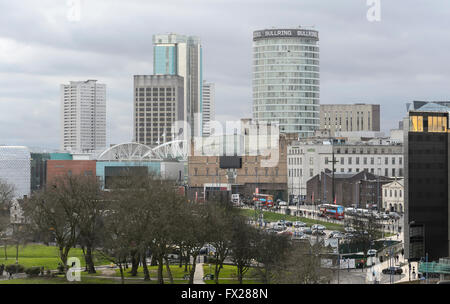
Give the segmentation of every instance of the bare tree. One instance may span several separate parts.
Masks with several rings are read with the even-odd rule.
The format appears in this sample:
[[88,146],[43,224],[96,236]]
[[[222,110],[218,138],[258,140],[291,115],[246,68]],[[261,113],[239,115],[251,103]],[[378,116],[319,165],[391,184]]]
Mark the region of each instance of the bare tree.
[[76,244],[78,238],[81,209],[80,208],[85,189],[81,183],[79,183],[79,178],[74,176],[66,176],[60,178],[54,185],[47,187],[44,191],[36,193],[29,199],[24,202],[24,215],[32,230],[44,234],[49,234],[55,241],[59,249],[59,256],[63,266],[67,269],[67,260],[69,252]]
[[232,235],[230,245],[231,252],[230,254],[233,261],[237,268],[237,274],[239,283],[242,284],[243,282],[243,278],[246,273],[252,265],[254,260],[257,256],[257,241],[258,235],[257,230],[253,227],[247,224],[247,218],[240,216],[238,216],[233,219],[232,229]]
[[7,234],[7,230],[10,225],[10,210],[14,197],[15,190],[13,185],[8,184],[6,181],[0,180],[0,237],[4,246],[4,251],[5,259],[8,260],[7,251],[7,247],[9,238]]

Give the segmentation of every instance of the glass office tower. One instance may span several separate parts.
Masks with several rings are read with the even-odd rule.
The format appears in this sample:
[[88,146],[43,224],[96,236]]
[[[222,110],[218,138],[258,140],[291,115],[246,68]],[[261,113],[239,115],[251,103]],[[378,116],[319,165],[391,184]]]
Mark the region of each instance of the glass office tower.
[[202,85],[203,81],[202,68],[202,46],[199,38],[194,36],[189,36],[174,34],[162,34],[153,36],[154,51],[153,64],[155,75],[178,75],[184,77],[184,100],[185,104],[184,109],[185,113],[184,120],[189,122],[191,129],[191,135],[201,136],[202,132]]
[[320,127],[319,106],[320,76],[319,65],[319,44],[318,31],[307,29],[300,28],[296,29],[278,29],[258,30],[253,33],[253,119],[260,121],[278,121],[281,133],[296,133],[301,137],[313,136],[314,131]]

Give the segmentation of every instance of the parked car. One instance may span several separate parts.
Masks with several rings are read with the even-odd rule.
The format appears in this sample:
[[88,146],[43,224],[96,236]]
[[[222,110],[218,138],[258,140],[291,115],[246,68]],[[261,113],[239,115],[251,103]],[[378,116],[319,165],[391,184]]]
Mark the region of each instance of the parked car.
[[398,213],[394,212],[390,212],[389,215],[390,218],[395,219],[400,219],[401,217]]
[[285,224],[287,227],[292,227],[293,225],[293,223],[289,221],[286,221]]
[[294,227],[297,228],[302,227],[306,227],[307,225],[306,223],[299,221],[295,221],[293,224]]
[[348,233],[356,232],[356,230],[352,227],[346,227],[345,226],[344,231]]
[[312,234],[312,230],[309,228],[307,228],[301,231],[305,234],[307,234],[311,235]]
[[333,231],[329,234],[329,238],[342,237],[342,233],[338,231]]
[[326,227],[322,225],[318,224],[313,224],[311,228],[314,230],[322,230],[322,231],[326,229]]
[[376,256],[377,252],[377,250],[373,249],[369,249],[367,253],[368,256]]
[[279,201],[278,204],[280,206],[287,206],[288,205],[287,202],[283,201]]
[[398,275],[402,274],[403,271],[401,267],[396,266],[392,266],[387,268],[386,268],[382,270],[382,273],[385,274],[391,274]]
[[312,233],[312,235],[318,235],[322,236],[326,234],[323,230],[313,230]]

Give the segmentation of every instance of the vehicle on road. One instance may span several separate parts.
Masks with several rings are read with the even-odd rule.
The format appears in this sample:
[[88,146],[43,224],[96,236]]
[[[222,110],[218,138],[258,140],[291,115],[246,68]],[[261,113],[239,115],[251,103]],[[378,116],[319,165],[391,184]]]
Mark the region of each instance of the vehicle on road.
[[396,266],[392,266],[387,268],[386,268],[382,270],[382,273],[385,274],[390,274],[399,275],[403,273],[403,271],[401,267]]
[[344,219],[344,207],[340,205],[328,204],[321,204],[323,205],[319,205],[319,215],[323,217],[333,218],[339,220]]
[[390,212],[388,216],[393,219],[400,219],[401,217],[398,213],[394,212]]
[[287,206],[288,205],[287,202],[283,201],[279,201],[278,204],[280,206]]
[[373,249],[369,249],[367,253],[368,256],[376,256],[377,252],[377,250]]
[[290,221],[287,221],[283,223],[288,227],[292,227],[293,225],[294,224]]
[[253,194],[253,202],[255,206],[259,207],[268,208],[272,208],[274,204],[272,195],[264,194],[255,194],[257,193]]
[[296,228],[302,227],[306,227],[307,225],[306,223],[299,221],[295,221],[294,223],[293,221],[293,226]]

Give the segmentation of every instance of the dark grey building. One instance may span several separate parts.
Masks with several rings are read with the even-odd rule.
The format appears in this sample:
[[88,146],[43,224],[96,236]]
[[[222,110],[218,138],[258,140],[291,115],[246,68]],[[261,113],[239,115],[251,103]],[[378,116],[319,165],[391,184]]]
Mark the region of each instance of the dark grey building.
[[151,146],[155,146],[173,140],[172,135],[172,126],[175,121],[184,121],[184,82],[183,77],[176,75],[134,75],[134,141]]
[[448,123],[450,108],[450,102],[429,102],[415,101],[408,105],[408,116],[404,121],[404,139],[405,147],[404,151],[405,167],[405,214],[404,218],[405,234],[405,250],[406,258],[413,260],[419,260],[428,256],[428,261],[436,261],[440,258],[450,256],[449,247],[450,232],[449,209],[449,148]]

